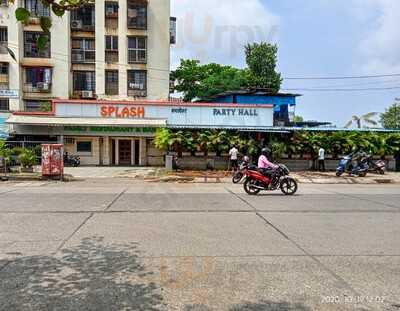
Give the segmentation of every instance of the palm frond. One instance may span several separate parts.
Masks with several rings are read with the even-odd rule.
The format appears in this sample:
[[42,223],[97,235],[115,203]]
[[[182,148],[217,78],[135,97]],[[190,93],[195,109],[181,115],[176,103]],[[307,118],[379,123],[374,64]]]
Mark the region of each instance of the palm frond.
[[351,120],[343,127],[348,128],[350,128],[352,126],[353,122],[353,120]]
[[379,114],[376,112],[371,112],[369,113],[368,113],[362,116],[361,119],[369,119],[376,116],[377,115]]
[[364,119],[364,122],[372,125],[379,125],[377,124],[379,123],[374,120],[368,119]]

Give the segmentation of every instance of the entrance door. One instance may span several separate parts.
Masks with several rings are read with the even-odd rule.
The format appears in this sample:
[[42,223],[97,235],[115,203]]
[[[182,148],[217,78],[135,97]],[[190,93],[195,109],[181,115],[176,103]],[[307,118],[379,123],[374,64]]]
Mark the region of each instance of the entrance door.
[[134,140],[134,164],[135,166],[139,166],[140,164],[140,140]]
[[122,165],[131,165],[132,163],[132,145],[131,140],[119,140],[119,164]]

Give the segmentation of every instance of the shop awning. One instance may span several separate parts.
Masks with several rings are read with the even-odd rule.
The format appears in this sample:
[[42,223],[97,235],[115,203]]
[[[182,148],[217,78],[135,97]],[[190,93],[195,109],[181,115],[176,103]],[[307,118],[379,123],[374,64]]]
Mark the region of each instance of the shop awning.
[[117,126],[132,127],[163,127],[167,125],[167,121],[164,119],[133,119],[111,118],[68,118],[52,117],[42,116],[20,115],[13,115],[5,122],[9,124],[20,125],[52,126],[103,126],[107,127],[108,126],[113,127]]

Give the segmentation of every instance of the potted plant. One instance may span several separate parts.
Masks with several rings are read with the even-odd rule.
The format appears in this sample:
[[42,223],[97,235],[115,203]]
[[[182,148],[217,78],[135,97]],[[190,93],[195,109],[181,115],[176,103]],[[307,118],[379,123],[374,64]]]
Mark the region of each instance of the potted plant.
[[33,167],[36,163],[36,155],[34,151],[30,149],[25,149],[20,153],[19,158],[21,165],[21,172],[25,172],[32,173],[33,171]]

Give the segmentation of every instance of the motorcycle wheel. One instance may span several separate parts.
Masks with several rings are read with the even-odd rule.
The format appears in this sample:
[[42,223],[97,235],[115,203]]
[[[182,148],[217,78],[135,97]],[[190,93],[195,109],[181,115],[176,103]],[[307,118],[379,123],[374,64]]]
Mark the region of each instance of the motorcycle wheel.
[[287,178],[283,179],[280,186],[282,193],[284,193],[286,195],[294,195],[297,191],[298,189],[298,185],[296,181],[292,178]]
[[383,169],[379,169],[378,172],[379,174],[384,175],[385,174],[385,170]]
[[256,181],[253,179],[246,179],[245,183],[244,184],[244,188],[245,192],[249,195],[256,195],[262,190],[252,187],[252,185],[254,185]]
[[342,171],[337,171],[336,174],[337,177],[341,177],[343,173]]
[[233,177],[232,180],[233,183],[236,184],[240,182],[243,177],[243,173],[241,172],[236,172]]
[[368,172],[362,172],[357,175],[360,177],[366,177],[367,173]]

